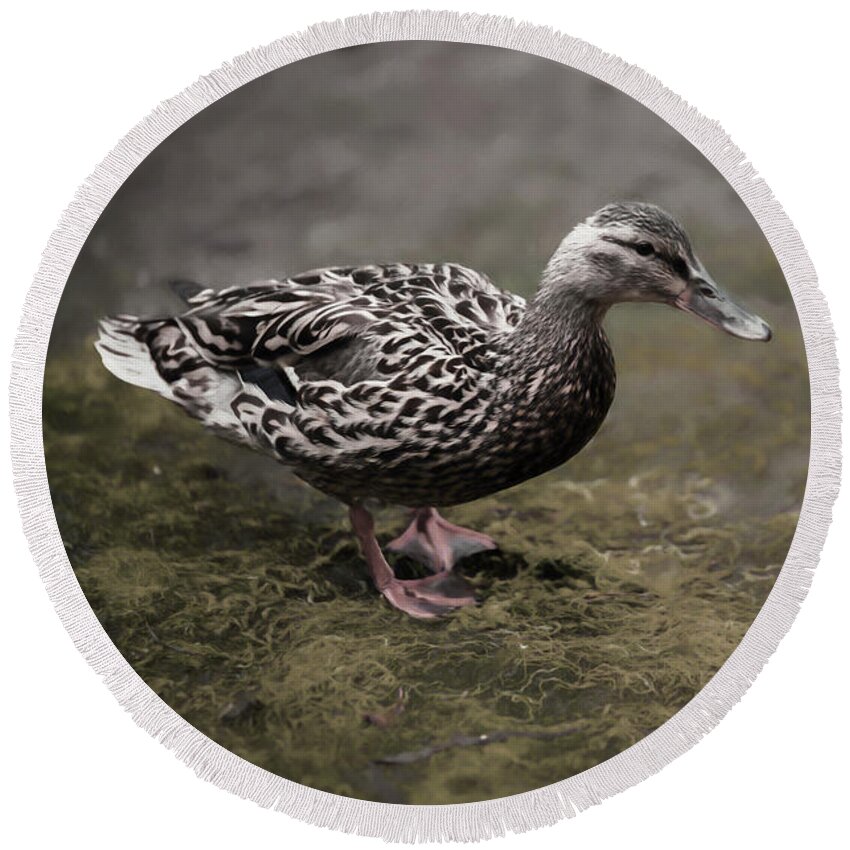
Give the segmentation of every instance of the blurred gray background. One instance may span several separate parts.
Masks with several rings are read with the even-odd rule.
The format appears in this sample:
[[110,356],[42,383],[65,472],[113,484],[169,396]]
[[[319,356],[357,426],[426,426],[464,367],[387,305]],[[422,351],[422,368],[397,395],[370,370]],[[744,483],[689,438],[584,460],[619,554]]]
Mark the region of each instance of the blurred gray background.
[[255,81],[215,103],[169,137],[130,177],[99,221],[75,269],[57,324],[91,323],[105,310],[155,311],[165,278],[184,276],[221,286],[332,264],[403,260],[453,260],[486,271],[503,285],[531,295],[541,269],[565,232],[611,199],[650,199],[680,217],[718,278],[733,290],[781,301],[788,295],[768,247],[744,205],[704,157],[663,121],[625,95],[580,72],[540,58],[498,48],[444,43],[415,42],[349,48],[295,63]]

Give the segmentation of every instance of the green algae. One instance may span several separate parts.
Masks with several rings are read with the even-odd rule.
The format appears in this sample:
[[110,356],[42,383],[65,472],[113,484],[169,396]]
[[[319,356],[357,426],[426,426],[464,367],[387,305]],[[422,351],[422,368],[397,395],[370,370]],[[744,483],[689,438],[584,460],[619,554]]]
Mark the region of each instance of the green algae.
[[[51,352],[45,377],[44,426],[46,461],[58,525],[80,583],[110,638],[151,688],[193,725],[227,748],[272,772],[323,790],[370,800],[427,804],[472,801],[518,793],[566,778],[620,752],[662,724],[698,692],[739,643],[773,585],[793,535],[805,477],[808,418],[805,373],[796,336],[779,333],[773,349],[744,345],[730,353],[710,335],[667,365],[641,353],[638,329],[626,322],[611,328],[628,365],[611,418],[595,442],[568,466],[505,493],[445,512],[451,519],[493,535],[503,549],[468,558],[461,567],[482,602],[437,622],[417,622],[392,609],[374,592],[339,507],[266,460],[213,438],[162,399],[114,380],[100,365],[90,346]],[[405,524],[400,510],[379,513],[379,536],[384,543]],[[476,747],[451,742],[491,734]],[[413,576],[417,567],[401,559],[397,570]],[[667,343],[687,331],[674,323]]]

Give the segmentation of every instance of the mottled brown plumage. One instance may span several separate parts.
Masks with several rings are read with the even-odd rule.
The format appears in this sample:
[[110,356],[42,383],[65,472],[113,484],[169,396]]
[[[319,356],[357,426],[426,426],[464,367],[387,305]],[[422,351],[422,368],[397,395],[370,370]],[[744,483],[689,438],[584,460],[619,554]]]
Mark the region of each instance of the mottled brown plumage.
[[[588,443],[603,422],[615,394],[614,361],[601,322],[612,303],[629,300],[659,301],[692,312],[736,335],[756,339],[769,338],[767,325],[729,302],[696,259],[683,229],[662,210],[647,204],[611,204],[569,233],[546,268],[537,296],[530,304],[476,272],[454,264],[397,264],[329,268],[247,286],[196,292],[182,315],[145,320],[124,316],[103,320],[98,348],[108,369],[124,380],[159,392],[220,435],[272,455],[309,483],[352,507],[352,519],[377,585],[392,603],[416,616],[429,617],[472,600],[468,592],[450,592],[445,574],[457,555],[492,547],[492,540],[447,524],[431,507],[471,501],[528,479],[565,462]],[[420,511],[397,547],[428,562],[437,574],[414,585],[396,580],[375,543],[370,519],[362,505],[368,498],[405,505]]]

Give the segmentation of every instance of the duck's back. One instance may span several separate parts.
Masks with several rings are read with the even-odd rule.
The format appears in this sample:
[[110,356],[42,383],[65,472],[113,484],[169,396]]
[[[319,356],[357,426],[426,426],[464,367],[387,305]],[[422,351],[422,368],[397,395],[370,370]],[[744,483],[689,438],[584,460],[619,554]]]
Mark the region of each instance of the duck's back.
[[191,310],[179,317],[201,351],[221,366],[270,365],[292,366],[302,379],[332,379],[347,385],[364,380],[385,380],[396,363],[405,340],[416,333],[443,348],[448,356],[463,355],[494,333],[508,331],[517,325],[526,307],[523,298],[496,288],[484,275],[455,264],[396,264],[353,267],[335,267],[309,271],[289,278],[219,291],[204,290],[190,299]]

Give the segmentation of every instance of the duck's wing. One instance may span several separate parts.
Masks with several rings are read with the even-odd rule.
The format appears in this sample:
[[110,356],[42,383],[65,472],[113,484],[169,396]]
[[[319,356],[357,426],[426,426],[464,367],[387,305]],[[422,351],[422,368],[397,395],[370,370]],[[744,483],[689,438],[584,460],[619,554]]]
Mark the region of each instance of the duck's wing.
[[280,281],[273,280],[244,287],[232,287],[217,292],[205,290],[192,297],[189,302],[191,309],[176,318],[186,329],[204,356],[221,367],[288,365],[340,340],[357,334],[359,330],[378,319],[382,305],[350,279],[324,270],[322,275],[301,275]]
[[415,465],[433,457],[450,458],[459,452],[474,452],[479,440],[487,439],[497,424],[488,415],[494,396],[500,392],[498,379],[489,371],[489,342],[496,333],[511,332],[518,324],[527,306],[521,297],[499,290],[485,277],[462,266],[430,265],[376,267],[375,277],[362,292],[380,305],[371,311],[374,318],[358,327],[355,335],[335,346],[316,351],[287,370],[295,391],[295,403],[268,398],[260,388],[247,386],[233,405],[247,429],[280,458],[310,470],[320,488],[333,493],[335,475],[345,482],[357,481],[362,474],[381,476],[394,465]]
[[218,291],[204,290],[189,298],[190,310],[178,318],[206,360],[224,368],[265,367],[293,367],[302,378],[331,378],[345,384],[384,375],[381,353],[390,354],[394,337],[413,326],[444,345],[447,356],[467,354],[471,347],[483,345],[491,334],[513,330],[527,306],[521,297],[498,289],[486,276],[456,264],[396,264],[353,267],[337,267],[314,270],[285,279]]
[[316,270],[284,279],[216,291],[189,291],[189,310],[178,316],[147,321],[125,316],[103,321],[97,346],[108,369],[123,379],[158,392],[225,436],[262,447],[289,461],[336,454],[337,458],[409,441],[411,428],[438,431],[440,420],[454,411],[469,415],[489,391],[475,385],[486,364],[487,341],[495,333],[509,332],[518,324],[526,305],[520,297],[501,291],[482,275],[454,264],[393,264]]

